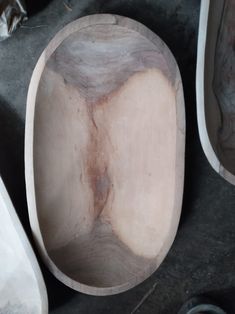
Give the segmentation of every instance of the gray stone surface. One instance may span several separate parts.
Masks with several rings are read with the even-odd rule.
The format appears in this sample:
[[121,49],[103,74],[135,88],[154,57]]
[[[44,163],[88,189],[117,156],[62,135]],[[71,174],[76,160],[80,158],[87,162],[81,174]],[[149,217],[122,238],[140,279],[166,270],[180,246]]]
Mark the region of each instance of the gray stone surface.
[[77,293],[67,288],[60,283],[43,267],[49,295],[50,312],[56,314],[84,313],[93,314],[120,313],[175,314],[183,302],[191,296],[203,293],[214,298],[225,307],[230,314],[235,312],[235,187],[226,182],[213,171],[203,153],[200,145],[196,121],[195,82],[196,46],[200,1],[194,0],[177,0],[173,1],[153,0],[95,0],[69,0],[54,0],[37,12],[31,3],[30,12],[34,13],[23,27],[16,31],[13,37],[0,44],[0,171],[22,221],[29,234],[23,170],[23,145],[25,110],[27,90],[32,71],[40,54],[49,41],[61,27],[78,17],[94,13],[115,13],[133,18],[143,23],[158,34],[168,45],[175,56],[181,70],[185,93],[187,126],[185,190],[182,217],[177,237],[167,257],[156,273],[139,286],[123,294],[107,297],[93,297]]

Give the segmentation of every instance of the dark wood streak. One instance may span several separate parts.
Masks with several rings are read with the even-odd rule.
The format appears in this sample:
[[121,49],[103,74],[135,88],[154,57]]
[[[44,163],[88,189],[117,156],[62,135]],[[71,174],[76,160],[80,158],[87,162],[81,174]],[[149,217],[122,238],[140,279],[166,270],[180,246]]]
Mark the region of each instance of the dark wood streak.
[[95,104],[87,104],[87,112],[90,119],[89,128],[90,126],[90,140],[87,146],[87,154],[86,169],[89,185],[92,191],[93,197],[93,210],[95,214],[95,220],[99,217],[106,205],[108,200],[112,184],[110,178],[108,170],[108,163],[107,154],[105,154],[104,143],[105,138],[104,138],[102,133],[95,120],[94,116]]

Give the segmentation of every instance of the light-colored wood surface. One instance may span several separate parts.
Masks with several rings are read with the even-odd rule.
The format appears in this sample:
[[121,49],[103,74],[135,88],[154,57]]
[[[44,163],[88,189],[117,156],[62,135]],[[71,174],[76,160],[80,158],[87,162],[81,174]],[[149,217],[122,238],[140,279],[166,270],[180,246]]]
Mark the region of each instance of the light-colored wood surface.
[[48,313],[48,306],[46,289],[38,263],[25,233],[9,197],[1,178],[0,178],[0,246],[0,313],[5,314],[9,313],[28,314],[44,314]]
[[235,154],[234,125],[235,103],[234,104],[235,86],[235,67],[234,38],[235,22],[234,18],[235,10],[235,2],[230,0],[223,1],[217,0],[213,1],[203,0],[201,4],[198,43],[198,52],[196,88],[197,92],[197,113],[200,138],[204,151],[213,168],[230,183],[235,184]]
[[37,243],[45,262],[56,277],[70,287],[88,294],[101,295],[113,294],[129,289],[142,281],[157,269],[170,248],[177,230],[180,215],[183,189],[185,130],[183,93],[180,75],[176,62],[166,45],[153,33],[144,26],[127,18],[110,15],[92,15],[73,22],[60,31],[50,43],[41,56],[33,73],[28,94],[26,124],[25,157],[27,193],[31,226]]

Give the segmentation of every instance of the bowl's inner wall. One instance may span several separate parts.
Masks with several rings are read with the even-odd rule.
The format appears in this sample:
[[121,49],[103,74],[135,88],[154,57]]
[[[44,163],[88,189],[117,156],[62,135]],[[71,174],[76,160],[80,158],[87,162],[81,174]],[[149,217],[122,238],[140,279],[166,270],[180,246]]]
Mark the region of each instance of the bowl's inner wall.
[[35,111],[34,132],[34,168],[37,211],[42,236],[47,250],[50,257],[60,270],[73,279],[85,284],[98,287],[106,287],[124,284],[136,276],[156,267],[158,256],[169,233],[174,204],[175,182],[176,133],[176,92],[173,87],[176,74],[175,64],[168,57],[169,53],[159,40],[159,47],[135,31],[115,25],[93,25],[76,32],[63,41],[51,56],[45,67],[38,88]]

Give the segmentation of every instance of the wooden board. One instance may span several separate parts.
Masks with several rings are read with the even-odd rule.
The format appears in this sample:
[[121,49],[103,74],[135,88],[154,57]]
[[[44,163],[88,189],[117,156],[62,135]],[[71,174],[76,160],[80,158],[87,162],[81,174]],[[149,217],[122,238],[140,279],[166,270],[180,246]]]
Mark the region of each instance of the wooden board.
[[17,215],[6,190],[1,178],[0,179],[0,234],[0,313],[7,314],[7,313],[30,314],[44,314],[48,313],[48,306],[46,289],[40,269],[33,251]]
[[220,0],[211,1],[203,0],[201,4],[198,44],[197,76],[196,80],[197,102],[197,113],[200,138],[204,151],[213,168],[224,178],[231,183],[235,185],[235,136],[234,138],[235,122],[235,56],[234,52],[235,42],[234,36],[235,28],[235,2],[231,0],[224,1]]
[[37,243],[45,262],[55,276],[71,288],[88,294],[101,295],[113,294],[129,289],[142,281],[155,271],[165,257],[174,239],[180,217],[183,188],[185,130],[183,93],[180,75],[176,62],[169,50],[160,38],[141,24],[127,18],[111,15],[93,15],[74,21],[59,32],[44,51],[37,64],[32,76],[28,94],[26,125],[25,158],[27,193],[31,226]]

